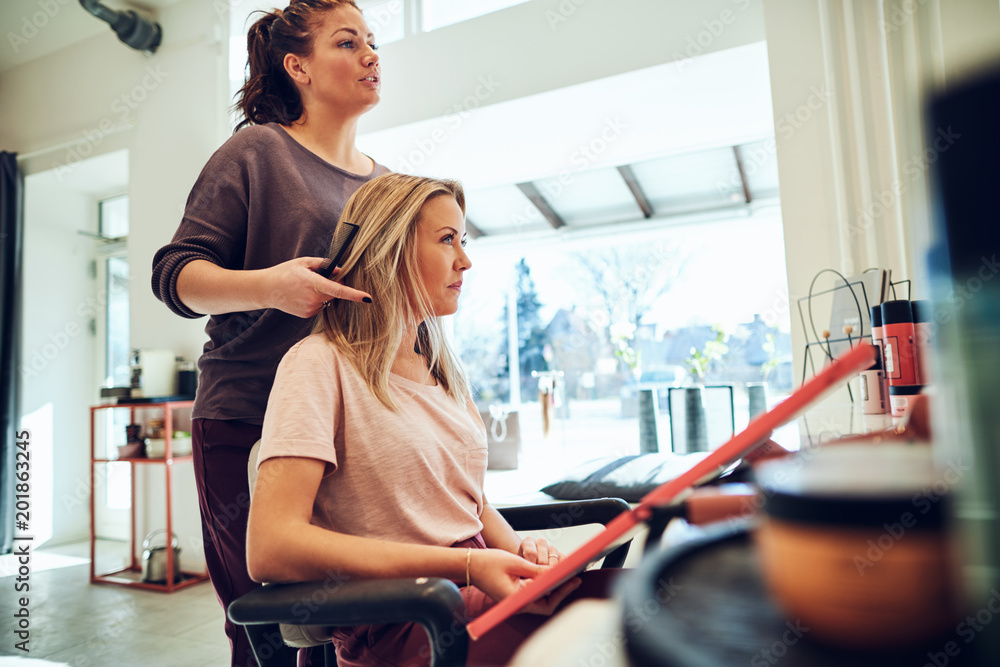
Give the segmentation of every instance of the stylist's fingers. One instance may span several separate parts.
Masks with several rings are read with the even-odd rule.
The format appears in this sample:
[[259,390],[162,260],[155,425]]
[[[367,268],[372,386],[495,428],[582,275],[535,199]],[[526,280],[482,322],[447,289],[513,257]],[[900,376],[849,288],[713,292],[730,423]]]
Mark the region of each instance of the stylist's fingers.
[[[335,299],[341,299],[359,302],[371,303],[371,298],[369,294],[343,285],[332,280],[322,277],[314,272],[322,268],[327,267],[330,260],[326,258],[307,257],[300,259],[305,267],[311,270],[313,274],[309,279],[312,287],[321,298],[316,310],[325,302]],[[336,267],[330,276],[336,276],[340,269]]]
[[342,299],[357,302],[372,303],[372,299],[370,295],[365,292],[325,279],[324,284],[319,285],[316,289],[318,293],[322,295],[324,302],[334,299]]
[[306,257],[289,260],[261,272],[263,282],[262,293],[266,307],[275,308],[298,317],[305,318],[314,316],[322,309],[325,303],[335,299],[344,299],[360,302],[371,299],[369,295],[320,276],[315,272],[326,260],[322,258]]

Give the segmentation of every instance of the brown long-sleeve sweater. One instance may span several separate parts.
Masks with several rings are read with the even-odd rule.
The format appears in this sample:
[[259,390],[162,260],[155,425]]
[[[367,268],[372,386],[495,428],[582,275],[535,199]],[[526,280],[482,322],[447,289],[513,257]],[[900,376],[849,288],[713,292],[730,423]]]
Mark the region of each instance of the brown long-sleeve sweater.
[[[223,144],[204,167],[189,196],[182,221],[170,244],[160,249],[153,258],[152,290],[174,312],[189,319],[202,316],[183,305],[176,291],[177,277],[187,262],[201,258],[228,269],[264,269],[300,256],[325,257],[334,227],[348,198],[364,183],[389,170],[377,163],[372,173],[362,176],[337,168],[301,146],[276,123],[243,128]],[[273,309],[210,316],[205,329],[209,339],[199,360],[200,378],[193,416],[199,418],[239,420],[260,425],[278,363],[287,350],[310,332],[311,321]]]

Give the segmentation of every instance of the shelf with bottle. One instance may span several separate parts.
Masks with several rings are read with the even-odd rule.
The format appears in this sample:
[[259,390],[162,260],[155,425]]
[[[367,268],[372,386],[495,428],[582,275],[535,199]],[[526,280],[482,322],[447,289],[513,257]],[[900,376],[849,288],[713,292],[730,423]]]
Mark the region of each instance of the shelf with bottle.
[[[174,464],[192,460],[189,432],[174,428],[175,424],[182,427],[188,426],[193,400],[150,403],[106,404],[91,407],[91,488],[95,488],[99,467],[114,464],[128,464],[131,469],[129,477],[131,487],[130,558],[126,566],[115,571],[98,573],[95,567],[96,559],[95,494],[91,494],[90,583],[103,583],[134,587],[169,593],[209,579],[207,572],[195,572],[181,571],[174,560],[176,556],[173,549],[167,549],[163,555],[165,571],[178,573],[162,581],[153,581],[143,566],[147,559],[140,560],[136,535],[136,484],[135,465],[161,465],[165,478],[165,533],[173,536],[172,483]],[[113,412],[128,410],[128,423],[123,427],[114,425]],[[97,428],[98,415],[109,415],[99,438]],[[125,444],[114,446],[114,434],[119,438],[124,434]],[[183,453],[177,453],[176,445],[181,444]],[[148,412],[156,412],[157,416],[149,417]],[[150,452],[160,457],[149,457]],[[154,435],[159,437],[151,438],[143,436]],[[98,454],[98,442],[102,453]]]

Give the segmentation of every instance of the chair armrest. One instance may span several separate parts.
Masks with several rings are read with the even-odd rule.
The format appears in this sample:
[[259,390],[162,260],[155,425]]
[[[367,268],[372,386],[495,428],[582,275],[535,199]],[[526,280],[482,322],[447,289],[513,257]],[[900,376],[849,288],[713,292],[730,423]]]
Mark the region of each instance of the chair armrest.
[[449,580],[437,578],[362,580],[335,583],[330,581],[267,585],[245,595],[229,604],[228,617],[232,622],[242,625],[282,623],[334,626],[415,622],[424,627],[430,637],[435,667],[448,667],[465,664],[468,642],[465,626],[465,606],[457,585]]
[[[630,505],[622,499],[614,498],[604,498],[569,502],[498,508],[499,512],[515,530],[523,531],[534,530],[545,530],[593,524],[605,525],[620,514],[630,510]],[[631,540],[606,555],[601,568],[621,568],[626,560]]]
[[497,508],[501,515],[517,530],[544,530],[591,524],[599,524],[604,525],[622,513],[631,509],[629,503],[617,498],[602,498],[602,499]]

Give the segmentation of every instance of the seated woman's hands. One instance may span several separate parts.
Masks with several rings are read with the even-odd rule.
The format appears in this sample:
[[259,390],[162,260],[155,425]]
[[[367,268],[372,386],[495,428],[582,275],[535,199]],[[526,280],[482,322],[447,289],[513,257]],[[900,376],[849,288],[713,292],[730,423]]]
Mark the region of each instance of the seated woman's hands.
[[544,538],[528,537],[521,541],[518,551],[518,555],[532,563],[536,563],[540,565],[555,565],[564,555]]
[[[550,567],[537,561],[541,558],[548,562],[550,554],[554,556],[559,553],[544,540],[539,540],[544,544],[540,546],[538,540],[528,538],[522,542],[520,552],[533,554],[532,558],[522,555],[516,555],[500,549],[472,549],[469,565],[472,583],[496,602],[515,593],[526,585],[529,580],[539,575]],[[525,607],[524,612],[546,615],[551,615],[563,600],[580,585],[581,580],[575,577],[569,580],[540,599]],[[525,545],[530,539],[532,544]]]

